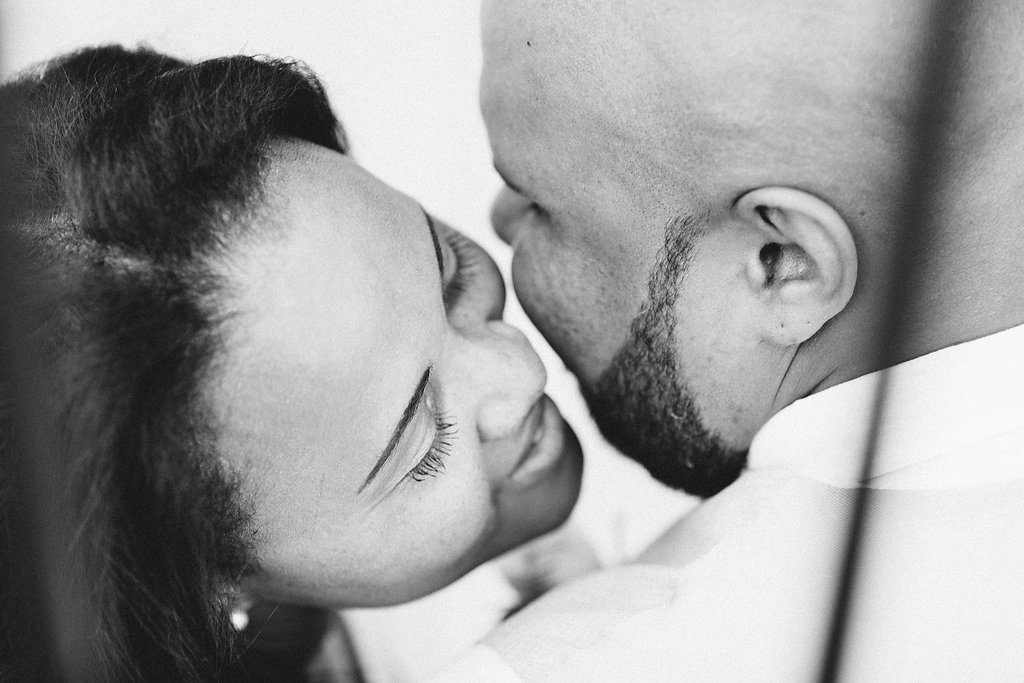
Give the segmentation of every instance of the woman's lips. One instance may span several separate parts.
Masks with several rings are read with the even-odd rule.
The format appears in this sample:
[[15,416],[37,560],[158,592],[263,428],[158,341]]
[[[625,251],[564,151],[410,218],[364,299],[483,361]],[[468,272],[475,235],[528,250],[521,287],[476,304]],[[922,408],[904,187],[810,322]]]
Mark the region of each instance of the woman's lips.
[[557,408],[548,396],[544,395],[536,403],[527,419],[531,433],[524,449],[509,473],[508,481],[516,487],[530,486],[546,475],[562,456],[565,443],[563,420]]

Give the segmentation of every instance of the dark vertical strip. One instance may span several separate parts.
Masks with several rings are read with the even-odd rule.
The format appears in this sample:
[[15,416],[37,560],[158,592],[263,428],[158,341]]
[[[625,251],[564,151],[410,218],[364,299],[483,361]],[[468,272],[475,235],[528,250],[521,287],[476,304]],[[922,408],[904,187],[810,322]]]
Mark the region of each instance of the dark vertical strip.
[[[900,360],[909,317],[916,295],[924,283],[916,275],[915,266],[928,247],[931,210],[940,189],[943,155],[946,150],[945,135],[952,120],[953,94],[957,85],[964,37],[957,29],[966,27],[972,3],[968,0],[935,0],[925,34],[922,72],[918,84],[913,137],[903,178],[903,201],[896,215],[901,229],[894,241],[890,271],[888,307],[881,314],[880,332],[874,354],[881,361],[876,367],[888,368]],[[883,370],[873,406],[861,472],[861,485],[856,492],[847,540],[820,677],[821,682],[835,681],[840,674],[852,603],[868,520],[869,488],[866,484],[872,476],[881,428],[884,419],[889,385],[889,372]]]
[[33,387],[25,363],[21,321],[15,313],[19,296],[27,283],[18,275],[18,250],[8,220],[13,212],[8,174],[11,144],[8,129],[0,123],[0,682],[15,681],[31,676],[33,680],[60,681],[57,637],[51,608],[50,580],[54,569],[48,550],[52,526],[48,521],[41,480],[46,477],[45,450],[41,448],[35,416],[27,407]]
[[[11,300],[23,286],[13,274],[16,248],[5,226],[0,229],[0,387],[3,416],[0,450],[0,526],[0,611],[0,682],[16,681],[30,674],[34,680],[59,681],[59,639],[57,635],[51,587],[58,569],[51,548],[54,543],[54,525],[46,499],[47,487],[44,480],[49,478],[48,454],[40,447],[39,426],[24,399],[34,390],[18,342],[22,338],[17,319],[9,314]],[[0,213],[6,208],[5,198],[0,195]]]
[[[56,414],[48,410],[34,356],[38,351],[25,342],[30,336],[28,319],[22,312],[27,295],[38,295],[43,284],[25,264],[25,249],[12,227],[20,205],[12,181],[17,140],[4,115],[0,115],[0,683],[28,680],[54,682],[88,680],[84,668],[86,638],[72,614],[87,614],[85,596],[74,594],[72,586],[89,585],[80,581],[70,582],[63,563],[66,557],[67,521],[61,508],[61,477],[50,431]],[[4,6],[0,3],[0,40],[5,34]]]

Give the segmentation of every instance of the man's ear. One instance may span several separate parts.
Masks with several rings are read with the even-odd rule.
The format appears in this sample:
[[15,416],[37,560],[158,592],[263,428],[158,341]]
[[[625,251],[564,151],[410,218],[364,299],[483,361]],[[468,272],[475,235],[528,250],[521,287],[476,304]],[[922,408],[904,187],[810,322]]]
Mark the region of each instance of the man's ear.
[[807,192],[788,187],[762,187],[745,193],[733,205],[734,217],[760,234],[760,248],[747,256],[746,275],[750,288],[757,300],[755,323],[762,338],[781,345],[797,344],[807,340],[846,306],[853,294],[857,276],[857,254],[852,235],[845,221],[828,203]]

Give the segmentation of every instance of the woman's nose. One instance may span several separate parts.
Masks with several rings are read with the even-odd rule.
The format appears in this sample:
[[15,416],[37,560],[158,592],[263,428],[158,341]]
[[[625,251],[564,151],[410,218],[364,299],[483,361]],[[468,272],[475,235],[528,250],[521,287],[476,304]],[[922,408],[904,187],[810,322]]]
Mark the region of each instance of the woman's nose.
[[504,187],[497,195],[492,205],[490,216],[494,230],[504,242],[514,246],[514,242],[518,234],[521,222],[517,220],[522,211],[529,203],[524,197],[508,187]]
[[465,339],[473,348],[468,358],[475,367],[464,367],[463,377],[470,382],[476,408],[477,430],[481,441],[489,441],[514,436],[520,428],[527,415],[542,395],[546,381],[546,372],[540,359],[521,331],[499,320],[486,322],[477,333]]

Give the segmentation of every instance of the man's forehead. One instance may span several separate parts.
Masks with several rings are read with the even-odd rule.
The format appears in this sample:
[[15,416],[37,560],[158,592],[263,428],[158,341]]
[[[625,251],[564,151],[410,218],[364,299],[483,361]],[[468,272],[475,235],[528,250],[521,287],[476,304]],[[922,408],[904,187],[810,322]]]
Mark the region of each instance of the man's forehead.
[[652,56],[670,71],[685,67],[698,78],[702,69],[714,71],[732,64],[744,64],[750,69],[792,60],[800,54],[805,61],[841,51],[851,58],[859,51],[870,52],[888,46],[901,50],[918,35],[930,3],[921,0],[893,3],[882,0],[785,0],[771,4],[758,0],[611,0],[598,4],[577,0],[545,0],[537,2],[487,0],[483,7],[484,52],[500,52],[502,57],[514,56],[514,47],[532,47],[545,54],[574,62],[581,72],[599,65],[604,74],[618,66],[625,69]]
[[581,2],[548,2],[528,5],[498,3],[484,14],[484,61],[480,101],[486,118],[513,127],[517,117],[524,126],[542,125],[549,130],[584,128],[597,141],[607,140],[644,126],[659,111],[665,69],[658,67],[659,55],[648,47],[650,42],[634,38],[641,29],[632,13],[617,12],[603,4],[599,10]]
[[[536,3],[494,2],[484,10],[484,72],[481,87],[481,104],[497,156],[529,154],[518,147],[563,130],[570,137],[590,136],[591,144],[643,153],[651,164],[673,163],[713,183],[711,176],[727,166],[734,171],[758,159],[749,148],[792,150],[792,134],[826,135],[838,125],[851,133],[890,125],[878,118],[899,120],[907,84],[917,71],[912,46],[918,42],[924,3],[912,1],[893,8],[878,0],[857,0],[851,2],[796,0],[770,4],[745,0],[612,0],[597,7],[570,0],[550,0]],[[554,154],[536,149],[550,160]]]

